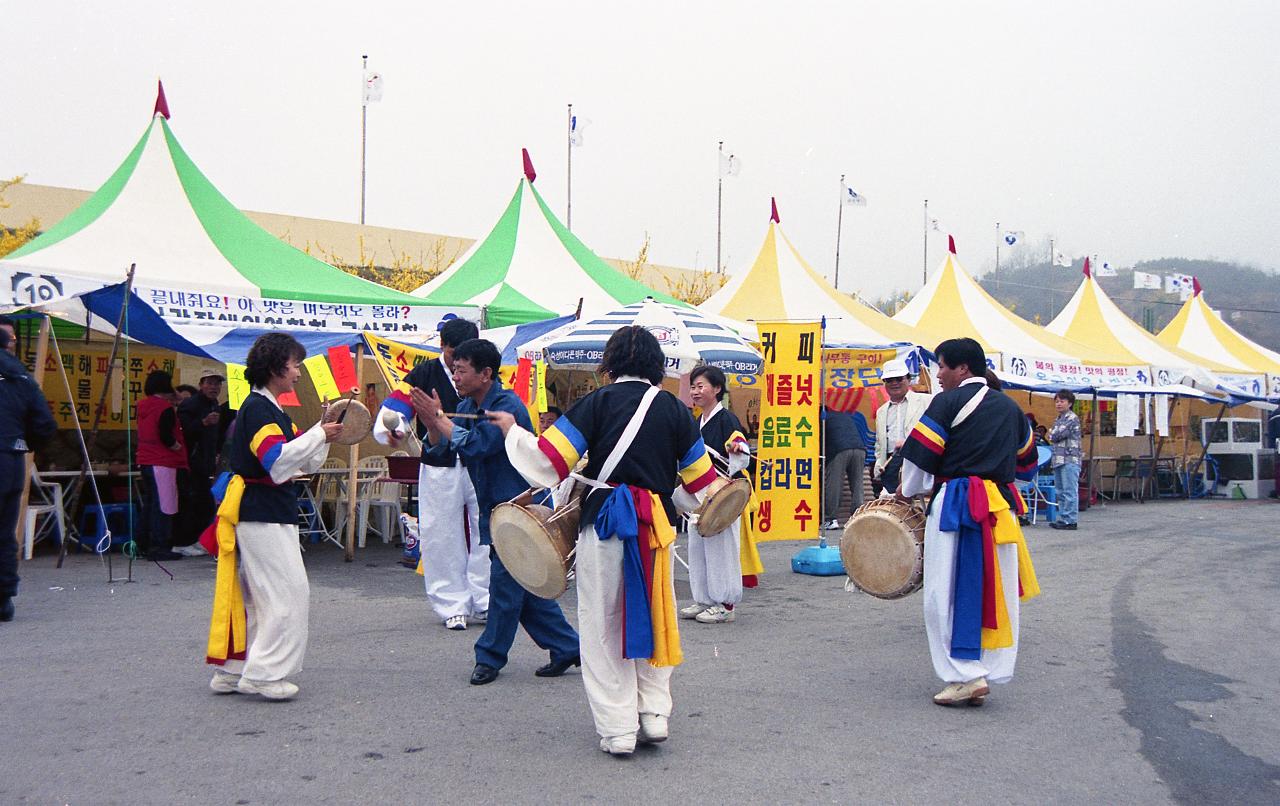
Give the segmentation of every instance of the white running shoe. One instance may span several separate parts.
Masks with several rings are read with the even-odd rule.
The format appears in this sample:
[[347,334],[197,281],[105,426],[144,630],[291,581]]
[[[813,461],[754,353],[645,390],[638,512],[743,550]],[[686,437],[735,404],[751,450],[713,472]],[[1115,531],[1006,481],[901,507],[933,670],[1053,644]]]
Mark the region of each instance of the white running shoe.
[[237,685],[242,677],[238,674],[235,674],[222,669],[216,669],[210,681],[209,686],[212,691],[219,694],[224,694],[237,693],[238,690]]
[[707,624],[718,623],[726,623],[734,621],[736,616],[736,611],[727,609],[720,605],[716,605],[709,608],[696,616],[696,620],[701,623]]
[[678,612],[679,617],[683,619],[693,619],[712,606],[696,602],[685,607],[681,608]]
[[208,556],[208,553],[199,542],[186,546],[174,549],[175,552],[187,557]]
[[824,529],[836,529],[840,527],[838,520],[833,519],[825,524]]
[[639,717],[639,726],[638,741],[641,743],[654,744],[666,741],[669,735],[668,718],[659,714],[641,713]]
[[444,625],[447,629],[457,631],[467,629],[466,617],[461,615],[455,615],[457,616],[452,616],[445,620]]
[[475,621],[481,623],[487,623],[488,613],[487,609],[485,610],[479,611],[472,614],[471,618]]
[[635,733],[618,736],[600,738],[600,749],[610,755],[619,756],[629,755],[633,753],[636,745],[636,734]]
[[246,694],[258,694],[269,700],[290,700],[300,691],[296,685],[286,680],[264,681],[254,681],[241,677],[237,685],[237,691]]

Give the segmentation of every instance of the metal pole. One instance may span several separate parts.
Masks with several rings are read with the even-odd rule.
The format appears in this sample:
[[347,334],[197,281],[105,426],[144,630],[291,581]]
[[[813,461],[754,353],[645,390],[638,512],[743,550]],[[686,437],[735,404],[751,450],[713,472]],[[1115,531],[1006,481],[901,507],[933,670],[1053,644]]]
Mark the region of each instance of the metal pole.
[[996,221],[996,232],[997,236],[995,254],[995,281],[996,291],[999,292],[1000,288],[999,263],[1000,251],[1000,222]]
[[572,231],[571,216],[572,205],[571,201],[572,191],[572,153],[573,149],[572,132],[572,125],[573,117],[572,110],[573,106],[571,103],[567,105],[567,197],[566,220],[566,229]]
[[928,215],[928,200],[924,199],[924,220],[923,243],[923,275],[922,286],[927,285],[928,247],[929,218]]
[[[366,154],[367,132],[367,86],[362,86],[362,112],[361,135],[361,167],[360,171],[361,179],[359,224],[365,225],[366,195]],[[367,83],[367,55],[362,55],[362,83]]]
[[1049,240],[1050,247],[1049,264],[1050,269],[1053,269],[1055,265],[1055,259],[1056,259],[1054,246],[1055,242],[1053,237],[1051,236]]
[[845,175],[841,175],[840,184],[840,198],[838,202],[838,213],[837,234],[835,254],[835,269],[833,286],[838,290],[842,220],[842,213],[844,204],[845,188]]
[[718,146],[718,159],[717,168],[718,178],[717,201],[717,222],[716,245],[716,273],[722,273],[721,250],[721,227],[722,205],[722,190],[724,169],[723,164],[723,141],[719,141]]

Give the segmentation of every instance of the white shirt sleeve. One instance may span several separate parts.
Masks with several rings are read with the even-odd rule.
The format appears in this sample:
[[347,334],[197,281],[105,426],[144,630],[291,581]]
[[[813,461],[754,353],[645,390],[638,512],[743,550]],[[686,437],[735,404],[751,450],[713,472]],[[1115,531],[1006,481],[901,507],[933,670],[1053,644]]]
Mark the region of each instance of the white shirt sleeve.
[[542,451],[539,446],[539,438],[519,425],[513,425],[508,431],[505,440],[506,455],[513,467],[521,474],[530,485],[537,487],[553,487],[561,481],[558,473],[551,461]]
[[278,485],[286,483],[295,476],[316,471],[321,467],[328,453],[328,446],[321,423],[317,424],[296,438],[281,445],[279,455],[271,466],[270,475],[273,482]]
[[910,461],[904,458],[902,464],[900,481],[898,489],[898,493],[905,497],[911,497],[931,491],[934,483],[933,475],[923,470]]

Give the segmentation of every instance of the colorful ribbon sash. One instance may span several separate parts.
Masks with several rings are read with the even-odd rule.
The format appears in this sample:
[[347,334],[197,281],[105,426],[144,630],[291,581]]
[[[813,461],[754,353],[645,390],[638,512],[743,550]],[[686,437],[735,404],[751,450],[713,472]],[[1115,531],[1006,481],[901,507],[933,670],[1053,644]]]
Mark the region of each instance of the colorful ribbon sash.
[[[245,660],[247,623],[243,595],[238,576],[236,548],[236,529],[239,519],[241,501],[245,487],[245,479],[235,474],[228,481],[212,530],[216,537],[217,567],[214,597],[206,659],[208,663],[222,665],[229,659]],[[201,543],[205,543],[206,538],[202,536]]]
[[682,662],[672,585],[670,549],[676,537],[659,496],[653,492],[628,485],[619,485],[609,495],[597,514],[594,527],[600,540],[619,539],[623,544],[624,617],[623,630],[624,658],[647,658],[654,667],[675,666]]

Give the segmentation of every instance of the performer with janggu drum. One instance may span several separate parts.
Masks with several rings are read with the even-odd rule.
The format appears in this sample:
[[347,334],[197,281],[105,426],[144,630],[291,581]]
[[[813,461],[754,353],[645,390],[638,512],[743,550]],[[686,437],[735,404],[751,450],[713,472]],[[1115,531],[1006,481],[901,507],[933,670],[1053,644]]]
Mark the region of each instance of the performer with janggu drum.
[[[742,600],[744,575],[753,577],[764,571],[751,532],[751,514],[745,514],[726,528],[714,534],[703,534],[697,515],[691,516],[689,522],[689,580],[694,603],[679,610],[679,617],[709,624],[731,622],[736,618],[735,607]],[[741,423],[731,411],[722,405],[727,381],[724,374],[718,367],[703,365],[695,368],[690,375],[690,397],[701,410],[700,433],[708,450],[722,453],[727,459],[727,468],[732,477],[746,479],[744,471],[749,461],[750,451]]]
[[594,487],[583,504],[576,558],[577,597],[584,685],[602,750],[613,755],[631,755],[637,742],[652,743],[666,741],[672,705],[670,682],[673,667],[682,661],[670,560],[677,506],[684,511],[696,510],[703,492],[717,479],[695,422],[678,398],[660,389],[665,359],[656,338],[641,326],[620,327],[606,344],[600,368],[613,382],[585,396],[539,438],[516,424],[511,414],[495,413],[490,417],[506,432],[506,449],[512,463],[532,485],[553,486],[566,477],[584,453],[589,461],[582,474],[573,477]]
[[986,357],[980,344],[971,338],[945,340],[935,351],[939,362],[938,380],[943,391],[934,398],[902,447],[902,475],[896,496],[901,501],[932,491],[924,538],[924,619],[934,671],[948,685],[933,698],[938,705],[981,705],[989,692],[989,683],[1007,683],[1014,674],[1019,626],[1019,601],[1039,595],[1039,588],[1017,517],[1026,507],[1013,484],[1016,472],[1035,468],[1037,458],[1033,434],[1019,407],[1003,393],[988,387]]

